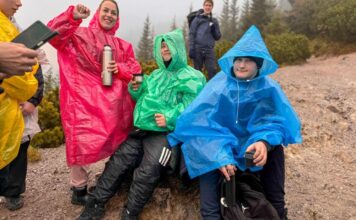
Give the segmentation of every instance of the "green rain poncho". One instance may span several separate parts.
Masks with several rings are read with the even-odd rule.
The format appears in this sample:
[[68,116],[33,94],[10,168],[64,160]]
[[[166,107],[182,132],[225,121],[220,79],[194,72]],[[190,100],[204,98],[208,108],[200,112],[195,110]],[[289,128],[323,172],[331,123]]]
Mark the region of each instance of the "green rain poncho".
[[[193,100],[198,94],[204,86],[206,81],[204,76],[201,72],[194,69],[187,64],[186,52],[183,35],[181,30],[177,30],[161,35],[156,36],[154,42],[154,56],[159,68],[155,70],[148,76],[145,75],[144,80],[141,86],[137,91],[133,91],[130,84],[129,91],[133,98],[137,101],[134,113],[134,126],[144,130],[159,131],[170,131],[174,130],[177,118],[180,114]],[[166,41],[172,57],[172,60],[167,69],[161,55],[161,46],[162,40]],[[166,119],[167,127],[163,128],[156,125],[154,114],[159,113],[164,115]]]

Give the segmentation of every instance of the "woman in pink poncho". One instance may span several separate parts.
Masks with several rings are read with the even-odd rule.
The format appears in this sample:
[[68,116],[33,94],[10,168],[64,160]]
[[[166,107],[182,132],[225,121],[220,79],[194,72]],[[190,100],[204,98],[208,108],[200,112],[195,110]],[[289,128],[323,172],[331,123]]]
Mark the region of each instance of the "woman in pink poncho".
[[[60,106],[62,122],[66,139],[66,148],[67,162],[71,169],[70,183],[73,191],[72,204],[84,204],[86,199],[88,174],[88,165],[111,155],[126,138],[132,127],[132,113],[135,105],[128,92],[127,84],[132,79],[132,74],[141,72],[141,67],[135,59],[133,49],[131,44],[115,36],[115,33],[119,27],[119,12],[117,3],[113,0],[103,0],[88,27],[79,27],[82,21],[90,15],[90,10],[83,5],[71,6],[64,12],[48,23],[50,28],[59,32],[58,36],[50,42],[58,51],[58,60],[60,68]],[[102,63],[102,52],[105,45],[112,47],[114,61],[108,66],[108,70],[114,72],[112,87],[103,86],[101,81]]]

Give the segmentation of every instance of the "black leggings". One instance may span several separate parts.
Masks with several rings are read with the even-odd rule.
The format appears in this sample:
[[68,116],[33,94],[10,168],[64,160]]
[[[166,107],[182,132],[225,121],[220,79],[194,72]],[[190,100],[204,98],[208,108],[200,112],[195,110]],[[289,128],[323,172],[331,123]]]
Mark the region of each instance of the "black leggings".
[[21,194],[25,192],[26,187],[27,161],[27,152],[30,142],[28,141],[21,144],[17,157],[9,164],[7,166],[0,170],[0,196],[11,197],[17,197]]
[[164,147],[168,145],[166,138],[166,133],[151,132],[147,132],[147,134],[141,136],[139,135],[134,136],[132,135],[119,147],[106,164],[103,174],[100,177],[97,183],[93,196],[97,202],[105,203],[113,196],[120,186],[129,171],[134,169],[133,180],[129,191],[127,209],[133,214],[137,214],[141,212],[144,206],[149,200],[154,190],[157,185],[164,167],[159,162],[160,156]]

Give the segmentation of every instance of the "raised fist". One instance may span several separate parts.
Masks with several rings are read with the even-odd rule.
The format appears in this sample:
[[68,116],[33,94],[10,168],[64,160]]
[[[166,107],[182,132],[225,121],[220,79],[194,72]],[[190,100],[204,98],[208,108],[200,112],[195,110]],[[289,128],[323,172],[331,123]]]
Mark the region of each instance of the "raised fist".
[[79,5],[76,5],[73,11],[73,18],[76,20],[83,19],[87,19],[85,18],[89,17],[90,13],[90,9],[85,6],[81,4],[77,4]]

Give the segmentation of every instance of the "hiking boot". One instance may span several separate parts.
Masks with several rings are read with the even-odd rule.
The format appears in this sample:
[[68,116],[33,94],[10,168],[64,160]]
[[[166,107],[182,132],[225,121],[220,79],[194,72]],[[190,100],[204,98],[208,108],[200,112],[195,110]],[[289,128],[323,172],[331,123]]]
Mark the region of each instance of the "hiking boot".
[[129,211],[129,210],[125,208],[122,213],[121,220],[139,220],[138,215],[135,215]]
[[73,192],[71,200],[71,203],[75,205],[85,205],[88,198],[87,191],[87,186],[83,186],[85,187],[76,188],[78,187],[72,187],[71,189]]
[[84,209],[80,216],[76,219],[79,220],[99,220],[103,218],[105,214],[105,204],[103,203],[96,202],[95,198],[89,197],[86,204]]
[[6,201],[5,206],[8,210],[12,211],[17,210],[23,207],[24,203],[22,197],[20,196],[16,196],[18,197],[6,197]]

